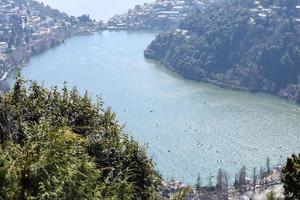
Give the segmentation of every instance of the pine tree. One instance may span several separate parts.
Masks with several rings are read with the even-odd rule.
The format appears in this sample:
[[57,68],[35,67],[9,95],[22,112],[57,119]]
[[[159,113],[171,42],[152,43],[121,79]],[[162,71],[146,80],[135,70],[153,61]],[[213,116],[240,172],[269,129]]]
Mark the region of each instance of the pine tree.
[[255,193],[256,188],[257,176],[256,167],[254,167],[253,170],[253,190]]
[[288,200],[299,200],[300,198],[300,154],[298,155],[293,154],[289,159],[288,157],[287,162],[283,170],[283,177],[284,189],[285,199]]

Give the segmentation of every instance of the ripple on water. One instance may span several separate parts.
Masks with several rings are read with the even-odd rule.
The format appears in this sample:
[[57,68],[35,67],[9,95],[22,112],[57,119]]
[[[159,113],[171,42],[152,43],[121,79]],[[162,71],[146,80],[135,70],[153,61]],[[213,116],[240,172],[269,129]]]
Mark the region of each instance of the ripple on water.
[[174,177],[186,182],[193,183],[198,173],[205,177],[216,173],[219,167],[225,168],[232,176],[244,164],[250,168],[256,166],[264,165],[266,157],[271,157],[272,163],[284,162],[286,156],[300,151],[300,109],[297,105],[270,95],[239,92],[228,90],[205,84],[184,80],[161,66],[146,61],[141,54],[156,34],[144,32],[106,32],[89,36],[76,37],[67,40],[65,44],[33,58],[23,71],[25,77],[45,82],[48,86],[62,84],[65,79],[71,85],[76,85],[83,92],[86,88],[95,96],[101,94],[107,106],[112,106],[113,110],[117,112],[119,120],[127,125],[127,130],[142,143],[149,143],[149,153],[157,164],[157,168],[165,178]]

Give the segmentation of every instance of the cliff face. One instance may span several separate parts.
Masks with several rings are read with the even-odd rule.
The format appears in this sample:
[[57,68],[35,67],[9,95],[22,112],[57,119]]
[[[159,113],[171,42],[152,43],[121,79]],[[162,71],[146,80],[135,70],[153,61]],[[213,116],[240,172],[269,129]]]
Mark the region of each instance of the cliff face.
[[244,90],[259,91],[264,91],[296,100],[300,102],[300,7],[297,0],[286,1],[280,0],[276,1],[230,0],[228,1],[222,1],[211,5],[204,10],[200,11],[184,20],[176,31],[159,35],[148,47],[145,51],[145,57],[154,60],[162,62],[168,67],[187,78],[199,81],[203,81],[213,83],[221,86]]
[[8,72],[15,68],[21,67],[28,61],[30,56],[34,55],[53,47],[63,42],[67,38],[73,35],[85,33],[91,33],[97,29],[97,23],[93,21],[86,15],[76,18],[60,12],[36,1],[30,0],[18,1],[20,0],[1,0],[0,5],[0,84],[7,77]]

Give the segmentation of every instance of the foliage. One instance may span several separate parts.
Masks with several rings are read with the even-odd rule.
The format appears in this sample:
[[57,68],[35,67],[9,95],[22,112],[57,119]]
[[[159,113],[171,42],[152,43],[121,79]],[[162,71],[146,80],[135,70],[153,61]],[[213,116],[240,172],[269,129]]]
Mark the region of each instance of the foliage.
[[190,193],[192,190],[191,188],[187,187],[183,189],[182,189],[177,193],[176,193],[174,197],[171,198],[171,200],[184,200],[186,195]]
[[79,17],[78,18],[79,22],[82,23],[88,23],[92,22],[92,21],[89,15],[83,15]]
[[272,191],[271,192],[267,194],[267,200],[279,200],[279,198],[277,198],[275,193],[276,192]]
[[290,200],[299,200],[300,198],[300,154],[298,155],[293,154],[289,159],[288,157],[287,162],[283,170],[283,179],[284,187],[285,193],[284,191],[285,197],[285,199]]
[[[8,93],[0,96],[0,124],[1,164],[0,173],[1,185],[0,193],[9,199],[34,199],[46,194],[45,199],[53,199],[63,197],[63,199],[92,199],[99,196],[103,199],[155,199],[157,194],[157,188],[160,183],[160,178],[154,170],[154,163],[148,158],[145,148],[139,146],[137,142],[124,133],[122,126],[118,124],[115,114],[109,109],[105,110],[100,98],[94,103],[87,93],[81,97],[76,88],[69,90],[65,84],[61,92],[57,87],[47,89],[33,81],[25,81],[18,76],[12,90]],[[26,176],[26,181],[23,180],[24,172]],[[15,187],[20,189],[11,191]]]
[[95,165],[86,153],[85,146],[86,140],[68,130],[62,130],[58,132],[53,132],[48,128],[43,125],[35,127],[31,131],[31,135],[26,143],[22,146],[11,141],[1,144],[0,155],[1,188],[0,193],[2,199],[92,199],[96,199],[100,193],[97,182],[100,174]]
[[222,0],[214,2],[206,8],[197,12],[181,22],[179,30],[169,33],[164,33],[158,36],[148,47],[145,51],[146,58],[162,62],[185,77],[191,79],[210,82],[229,87],[240,89],[267,91],[271,93],[279,93],[283,96],[290,97],[300,101],[299,96],[295,94],[299,90],[300,60],[300,23],[295,20],[299,15],[299,10],[296,9],[297,1],[271,0],[260,1],[261,6],[257,6],[254,0]]

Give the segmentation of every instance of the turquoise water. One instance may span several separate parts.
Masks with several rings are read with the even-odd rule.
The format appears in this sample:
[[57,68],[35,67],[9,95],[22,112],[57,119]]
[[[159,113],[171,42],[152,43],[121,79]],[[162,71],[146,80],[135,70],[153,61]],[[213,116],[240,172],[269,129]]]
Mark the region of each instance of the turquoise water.
[[149,154],[157,164],[157,168],[165,178],[173,177],[188,183],[194,183],[198,173],[201,173],[204,183],[210,174],[214,175],[220,167],[228,171],[234,178],[234,173],[243,165],[247,166],[250,172],[253,166],[259,167],[265,163],[266,157],[270,156],[273,165],[284,162],[286,157],[292,153],[300,151],[300,107],[294,104],[270,95],[231,91],[206,84],[185,80],[167,70],[162,66],[146,61],[143,56],[143,51],[149,42],[154,39],[156,33],[142,32],[105,32],[94,35],[75,37],[66,41],[66,43],[59,46],[31,59],[30,63],[22,70],[25,78],[37,80],[47,86],[60,85],[66,80],[70,86],[76,85],[81,91],[88,90],[94,96],[101,94],[107,106],[111,106],[118,116],[121,123],[126,124],[126,130],[143,144],[147,144],[149,148]]

